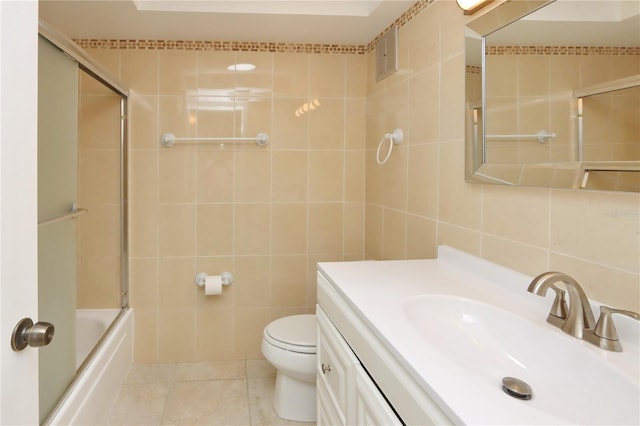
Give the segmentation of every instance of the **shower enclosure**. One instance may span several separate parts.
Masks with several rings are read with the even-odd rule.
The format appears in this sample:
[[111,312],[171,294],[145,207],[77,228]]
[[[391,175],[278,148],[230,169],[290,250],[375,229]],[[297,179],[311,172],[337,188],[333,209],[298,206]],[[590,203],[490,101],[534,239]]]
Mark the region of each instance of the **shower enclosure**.
[[127,151],[126,138],[127,91],[70,41],[41,22],[39,39],[38,98],[38,258],[39,315],[55,325],[54,340],[39,352],[40,422],[45,422],[65,398],[90,361],[109,329],[128,310],[126,190]]

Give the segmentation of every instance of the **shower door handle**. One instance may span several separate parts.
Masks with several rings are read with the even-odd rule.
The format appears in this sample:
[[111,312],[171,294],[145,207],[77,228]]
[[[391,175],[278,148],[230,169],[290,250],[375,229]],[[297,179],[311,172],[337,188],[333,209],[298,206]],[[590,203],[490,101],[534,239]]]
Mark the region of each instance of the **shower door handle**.
[[11,339],[11,346],[14,351],[20,351],[24,349],[28,346],[35,347],[47,346],[53,339],[55,328],[53,324],[45,322],[37,322],[35,325],[30,318],[24,318],[19,321],[13,331]]

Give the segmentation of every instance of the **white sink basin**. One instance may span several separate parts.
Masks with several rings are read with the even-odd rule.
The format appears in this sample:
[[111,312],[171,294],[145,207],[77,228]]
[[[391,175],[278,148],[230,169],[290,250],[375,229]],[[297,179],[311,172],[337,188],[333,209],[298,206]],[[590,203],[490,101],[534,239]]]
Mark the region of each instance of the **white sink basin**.
[[[546,318],[540,318],[540,325],[516,314],[478,301],[447,295],[425,295],[412,297],[405,302],[403,308],[407,318],[424,342],[474,379],[471,385],[478,386],[477,393],[492,392],[502,393],[502,377],[509,376],[523,380],[531,386],[534,397],[528,401],[515,400],[504,392],[504,398],[512,400],[565,422],[579,424],[640,424],[640,386],[585,348],[587,343],[556,331],[544,322]],[[607,356],[620,356],[608,352]]]

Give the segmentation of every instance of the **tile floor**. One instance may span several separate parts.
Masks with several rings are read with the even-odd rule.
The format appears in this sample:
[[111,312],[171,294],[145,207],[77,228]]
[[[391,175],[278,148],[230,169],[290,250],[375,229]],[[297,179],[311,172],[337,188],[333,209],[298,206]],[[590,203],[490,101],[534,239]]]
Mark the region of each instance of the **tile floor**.
[[134,365],[121,389],[107,420],[107,425],[248,425],[252,426],[273,425],[290,425],[309,426],[314,424],[288,421],[278,417],[271,405],[275,380],[275,369],[265,360],[242,360],[240,361],[219,361],[207,363],[193,363]]

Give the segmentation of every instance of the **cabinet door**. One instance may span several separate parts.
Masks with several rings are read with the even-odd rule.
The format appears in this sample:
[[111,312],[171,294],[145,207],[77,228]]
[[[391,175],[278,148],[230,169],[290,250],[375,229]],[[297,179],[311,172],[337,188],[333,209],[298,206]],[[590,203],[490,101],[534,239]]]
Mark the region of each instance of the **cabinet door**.
[[[317,387],[319,396],[326,399],[319,401],[319,405],[324,404],[327,411],[334,411],[326,418],[339,419],[338,423],[332,420],[331,424],[338,424],[345,425],[352,416],[354,406],[349,406],[350,400],[352,404],[355,387],[354,367],[360,363],[335,327],[326,316],[319,306],[317,313],[318,327],[317,366]],[[321,420],[317,423],[321,424]]]
[[359,363],[355,368],[356,393],[355,398],[355,420],[353,423],[357,425],[402,425],[402,423],[366,372]]

